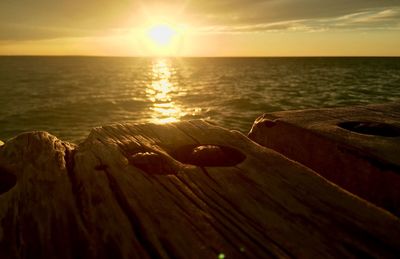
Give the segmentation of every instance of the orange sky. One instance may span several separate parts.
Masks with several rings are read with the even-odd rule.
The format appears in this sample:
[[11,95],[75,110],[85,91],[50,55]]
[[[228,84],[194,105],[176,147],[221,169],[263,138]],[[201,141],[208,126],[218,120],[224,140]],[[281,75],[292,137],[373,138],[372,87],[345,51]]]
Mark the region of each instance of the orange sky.
[[[166,55],[177,56],[400,56],[400,5],[398,1],[384,0],[380,1],[366,0],[345,1],[341,0],[326,0],[322,1],[310,0],[254,0],[244,1],[236,0],[206,1],[194,0],[190,1],[176,0],[163,1],[91,0],[84,1],[72,0],[51,1],[47,0],[27,0],[23,4],[19,1],[0,1],[0,55],[75,55],[142,56]],[[155,32],[169,39],[163,39],[154,34],[154,28],[168,27]]]

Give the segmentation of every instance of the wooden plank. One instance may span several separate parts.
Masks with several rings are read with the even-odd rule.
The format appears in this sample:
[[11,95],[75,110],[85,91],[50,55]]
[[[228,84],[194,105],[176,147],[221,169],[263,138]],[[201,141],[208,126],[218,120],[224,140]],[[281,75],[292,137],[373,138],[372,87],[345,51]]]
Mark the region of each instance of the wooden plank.
[[314,110],[276,112],[264,115],[257,119],[249,135],[251,139],[262,145],[273,149],[313,169],[323,176],[344,188],[400,216],[400,103],[391,103],[391,104],[362,106],[346,108],[338,108]]
[[365,256],[395,258],[400,252],[400,223],[398,218],[347,192],[321,177],[311,170],[253,142],[239,132],[230,131],[199,120],[165,125],[145,124],[140,125],[120,124],[94,129],[85,141],[78,146],[63,142],[46,133],[38,132],[24,134],[6,142],[0,149],[0,258],[226,258],[268,258],[273,257],[328,258]]

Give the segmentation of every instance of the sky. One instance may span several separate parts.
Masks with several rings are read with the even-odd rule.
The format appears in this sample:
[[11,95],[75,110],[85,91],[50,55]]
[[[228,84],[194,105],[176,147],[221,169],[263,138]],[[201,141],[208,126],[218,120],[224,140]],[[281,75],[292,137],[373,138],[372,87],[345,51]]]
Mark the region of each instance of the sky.
[[[0,0],[0,55],[89,55],[112,56],[152,56],[159,55],[182,56],[400,56],[400,0],[236,0],[205,1],[201,0],[71,0]],[[160,25],[164,25],[170,29],[167,40],[160,42],[151,37],[151,32]]]

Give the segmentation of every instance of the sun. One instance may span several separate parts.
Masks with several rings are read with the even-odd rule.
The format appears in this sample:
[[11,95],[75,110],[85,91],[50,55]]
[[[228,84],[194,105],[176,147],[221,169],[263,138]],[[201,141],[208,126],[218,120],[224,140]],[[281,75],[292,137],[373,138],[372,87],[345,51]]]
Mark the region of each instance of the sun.
[[141,39],[144,48],[150,55],[159,56],[177,56],[182,51],[183,43],[187,29],[186,25],[171,22],[159,21],[160,22],[155,22],[143,27]]
[[177,30],[170,25],[166,24],[158,24],[151,26],[148,30],[148,36],[152,42],[161,47],[164,47],[169,45],[173,42],[174,38],[178,34]]

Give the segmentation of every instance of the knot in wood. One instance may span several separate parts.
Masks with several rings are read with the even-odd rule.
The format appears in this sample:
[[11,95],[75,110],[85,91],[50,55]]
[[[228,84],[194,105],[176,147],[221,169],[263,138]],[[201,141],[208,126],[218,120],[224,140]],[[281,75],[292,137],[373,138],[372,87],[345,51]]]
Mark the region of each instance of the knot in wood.
[[245,155],[237,149],[231,147],[216,145],[206,144],[208,145],[191,145],[182,147],[175,151],[173,155],[175,159],[183,163],[195,165],[200,166],[234,166],[240,163],[245,159]]
[[160,175],[176,174],[176,171],[170,160],[164,155],[159,153],[151,152],[139,152],[132,155],[128,158],[129,162],[134,166],[149,174],[162,174]]
[[265,127],[270,128],[276,126],[277,122],[276,124],[276,120],[263,119],[261,122],[261,125]]
[[379,122],[357,121],[348,121],[344,122],[341,122],[337,124],[340,127],[347,130],[358,133],[368,135],[387,137],[399,137],[400,135],[400,127],[386,123]]
[[208,161],[212,161],[218,159],[225,158],[226,155],[220,146],[212,145],[203,145],[194,148],[191,153],[192,159],[193,159],[206,162],[208,159]]

